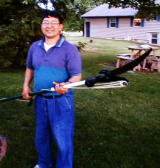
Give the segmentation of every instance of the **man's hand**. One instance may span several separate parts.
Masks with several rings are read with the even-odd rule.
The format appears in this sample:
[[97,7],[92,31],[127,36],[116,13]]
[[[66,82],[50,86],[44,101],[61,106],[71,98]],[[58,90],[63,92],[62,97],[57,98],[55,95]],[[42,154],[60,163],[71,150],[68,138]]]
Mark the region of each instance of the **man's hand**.
[[23,87],[22,95],[24,99],[31,99],[31,96],[29,96],[29,93],[31,93],[31,89],[28,87]]
[[34,71],[30,69],[27,68],[25,73],[25,77],[23,87],[22,95],[24,99],[31,99],[31,95],[30,97],[29,94],[31,91],[30,87],[29,87],[31,82],[33,78]]
[[63,82],[64,83],[59,83],[53,82],[54,85],[55,83],[55,91],[60,94],[66,94],[68,92],[68,88],[63,88],[63,86],[67,83]]

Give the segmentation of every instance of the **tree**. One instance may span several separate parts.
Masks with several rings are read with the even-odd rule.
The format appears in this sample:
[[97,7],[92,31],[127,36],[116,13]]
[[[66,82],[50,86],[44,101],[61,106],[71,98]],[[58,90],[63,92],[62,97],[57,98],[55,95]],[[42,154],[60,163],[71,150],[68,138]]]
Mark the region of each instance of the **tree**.
[[[44,10],[40,8],[35,0],[19,0],[21,1],[13,0],[1,0],[0,3],[0,13],[1,17],[0,24],[0,34],[1,38],[0,45],[0,68],[2,67],[15,66],[24,66],[26,60],[27,52],[31,43],[41,38],[42,36],[40,29],[41,16],[43,11]],[[66,6],[73,2],[71,1],[73,0],[69,1],[55,1],[54,3],[54,7],[55,5],[57,11],[63,15],[65,20],[70,12],[68,7]],[[47,1],[40,1],[38,2],[42,2],[46,5]]]
[[[120,6],[124,8],[131,7],[138,10],[137,17],[145,18],[148,19],[152,19],[156,16],[159,16],[160,14],[160,0],[128,0],[130,1],[126,0],[114,0],[110,2],[110,7],[114,6],[119,7],[120,7]],[[107,2],[109,1],[105,0],[103,0]]]
[[0,67],[6,67],[12,65],[16,66],[23,65],[25,64],[25,60],[27,51],[29,47],[30,43],[34,42],[33,41],[41,36],[41,33],[39,29],[40,17],[40,12],[37,7],[36,9],[36,4],[32,2],[27,4],[23,3],[22,1],[12,0],[4,0],[0,2],[0,13],[1,17],[0,26],[0,34],[1,38],[0,45]]
[[[74,0],[74,2],[67,5],[67,7],[69,10],[69,15],[70,17],[66,19],[65,26],[65,30],[68,31],[68,30],[71,31],[79,31],[83,30],[83,20],[81,19],[81,15],[95,7],[95,6],[92,1],[82,0]],[[68,21],[69,19],[69,23]]]

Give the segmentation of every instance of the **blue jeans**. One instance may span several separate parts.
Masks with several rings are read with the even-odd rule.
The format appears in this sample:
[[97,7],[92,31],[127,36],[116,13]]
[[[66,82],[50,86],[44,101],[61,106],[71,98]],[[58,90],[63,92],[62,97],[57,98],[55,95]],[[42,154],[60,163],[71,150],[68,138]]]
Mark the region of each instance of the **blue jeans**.
[[37,164],[42,168],[50,168],[53,166],[52,145],[53,139],[56,144],[58,150],[56,164],[56,168],[72,168],[73,160],[73,148],[74,126],[74,106],[73,93],[68,93],[66,94],[59,97],[47,98],[45,98],[40,96],[36,96],[35,101],[35,106],[36,128],[35,143],[38,156],[38,162]]

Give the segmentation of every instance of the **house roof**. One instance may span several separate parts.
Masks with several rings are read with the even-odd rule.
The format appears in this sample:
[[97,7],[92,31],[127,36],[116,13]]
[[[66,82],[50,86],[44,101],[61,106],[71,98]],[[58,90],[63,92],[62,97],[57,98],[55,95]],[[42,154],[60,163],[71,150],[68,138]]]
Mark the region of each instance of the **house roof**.
[[109,5],[107,4],[103,4],[97,7],[82,15],[81,16],[82,18],[91,17],[117,17],[121,16],[119,17],[131,16],[135,16],[135,14],[139,11],[132,8],[127,8],[117,7],[119,8],[113,7],[109,9]]

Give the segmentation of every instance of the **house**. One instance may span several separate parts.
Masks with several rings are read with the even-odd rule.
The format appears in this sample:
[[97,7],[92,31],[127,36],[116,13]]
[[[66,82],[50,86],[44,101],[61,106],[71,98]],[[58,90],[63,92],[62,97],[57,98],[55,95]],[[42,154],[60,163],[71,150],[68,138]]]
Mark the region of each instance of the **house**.
[[153,20],[149,20],[139,18],[135,18],[135,16],[138,11],[132,8],[120,8],[122,7],[114,8],[116,7],[109,8],[108,4],[103,4],[93,9],[86,13],[81,16],[83,18],[84,22],[84,36],[87,37],[103,38],[110,39],[132,40],[134,41],[141,42],[149,44],[153,44],[160,45],[160,16],[156,16]]

